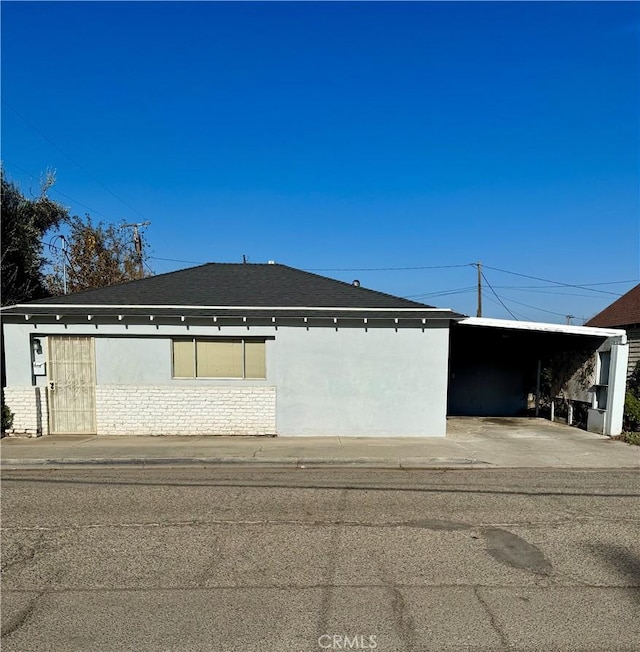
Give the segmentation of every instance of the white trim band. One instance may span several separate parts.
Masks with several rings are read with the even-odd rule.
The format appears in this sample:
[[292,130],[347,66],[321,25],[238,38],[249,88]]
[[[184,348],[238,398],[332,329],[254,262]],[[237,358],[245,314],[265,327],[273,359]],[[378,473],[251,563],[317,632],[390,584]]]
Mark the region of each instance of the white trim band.
[[138,309],[142,310],[157,309],[179,309],[224,310],[301,311],[345,311],[360,312],[364,311],[379,312],[455,312],[449,308],[417,307],[413,308],[357,307],[317,306],[312,307],[304,306],[296,307],[258,306],[218,306],[196,305],[153,305],[141,304],[137,305],[121,304],[18,304],[4,307],[0,310],[6,310],[10,308],[29,308],[32,314],[36,313],[38,308],[69,309]]
[[591,327],[573,325],[555,324],[539,322],[531,322],[507,320],[490,318],[469,317],[458,322],[463,325],[488,327],[521,330],[529,330],[551,332],[570,334],[603,337],[620,337],[622,344],[626,343],[626,331],[618,329]]

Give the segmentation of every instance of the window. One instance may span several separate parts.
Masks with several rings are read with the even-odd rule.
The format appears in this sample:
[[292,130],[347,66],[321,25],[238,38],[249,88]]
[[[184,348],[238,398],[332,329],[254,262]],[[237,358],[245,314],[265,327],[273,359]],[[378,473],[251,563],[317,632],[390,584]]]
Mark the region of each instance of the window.
[[266,379],[265,340],[235,339],[211,339],[182,338],[173,340],[173,378],[222,378]]

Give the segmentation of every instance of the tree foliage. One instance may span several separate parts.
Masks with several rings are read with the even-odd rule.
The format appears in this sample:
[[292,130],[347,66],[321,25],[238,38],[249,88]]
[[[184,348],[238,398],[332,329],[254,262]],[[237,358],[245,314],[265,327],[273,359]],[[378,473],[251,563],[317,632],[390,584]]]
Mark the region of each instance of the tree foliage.
[[42,269],[45,263],[42,240],[46,233],[68,218],[68,212],[63,206],[50,199],[46,194],[55,181],[54,175],[49,172],[44,179],[39,196],[32,199],[25,197],[16,184],[8,180],[3,169],[0,169],[2,202],[1,227],[1,262],[2,306],[11,305],[48,296]]
[[[146,245],[142,243],[139,255],[131,244],[131,232],[116,225],[102,222],[94,223],[88,214],[83,219],[77,216],[69,217],[65,221],[70,233],[66,238],[66,277],[67,293],[71,293],[115,284],[138,279],[149,274],[144,272],[143,264]],[[65,269],[63,257],[58,255],[52,265],[52,272],[46,277],[47,286],[51,294],[59,295],[64,293],[64,279]]]

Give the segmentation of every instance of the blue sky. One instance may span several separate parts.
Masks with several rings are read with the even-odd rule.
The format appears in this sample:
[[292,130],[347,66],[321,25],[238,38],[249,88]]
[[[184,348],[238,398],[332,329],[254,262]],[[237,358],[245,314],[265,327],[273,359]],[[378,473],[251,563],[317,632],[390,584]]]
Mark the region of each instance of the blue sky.
[[[47,167],[56,169],[57,183],[51,194],[77,214],[89,212],[97,219],[153,222],[145,232],[154,257],[148,262],[157,273],[189,266],[184,261],[264,262],[271,260],[320,273],[474,315],[476,271],[469,263],[482,260],[488,281],[509,310],[520,319],[561,322],[571,313],[574,324],[596,313],[640,280],[640,147],[639,130],[640,6],[636,3],[464,3],[422,3],[6,2],[2,2],[2,158],[7,174],[26,192],[38,189],[37,178]],[[485,284],[484,316],[511,317]],[[611,283],[587,288],[555,286],[506,271],[576,285]]]

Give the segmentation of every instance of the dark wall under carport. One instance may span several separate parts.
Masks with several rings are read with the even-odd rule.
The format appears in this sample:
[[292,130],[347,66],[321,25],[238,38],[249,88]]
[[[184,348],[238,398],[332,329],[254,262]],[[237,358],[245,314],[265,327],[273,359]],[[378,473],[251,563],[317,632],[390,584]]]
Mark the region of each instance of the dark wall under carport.
[[535,394],[539,359],[543,369],[558,352],[582,352],[586,349],[596,350],[605,339],[580,335],[468,325],[457,323],[450,329],[450,350],[448,400],[447,412],[448,416],[519,416],[528,414],[528,393]]

